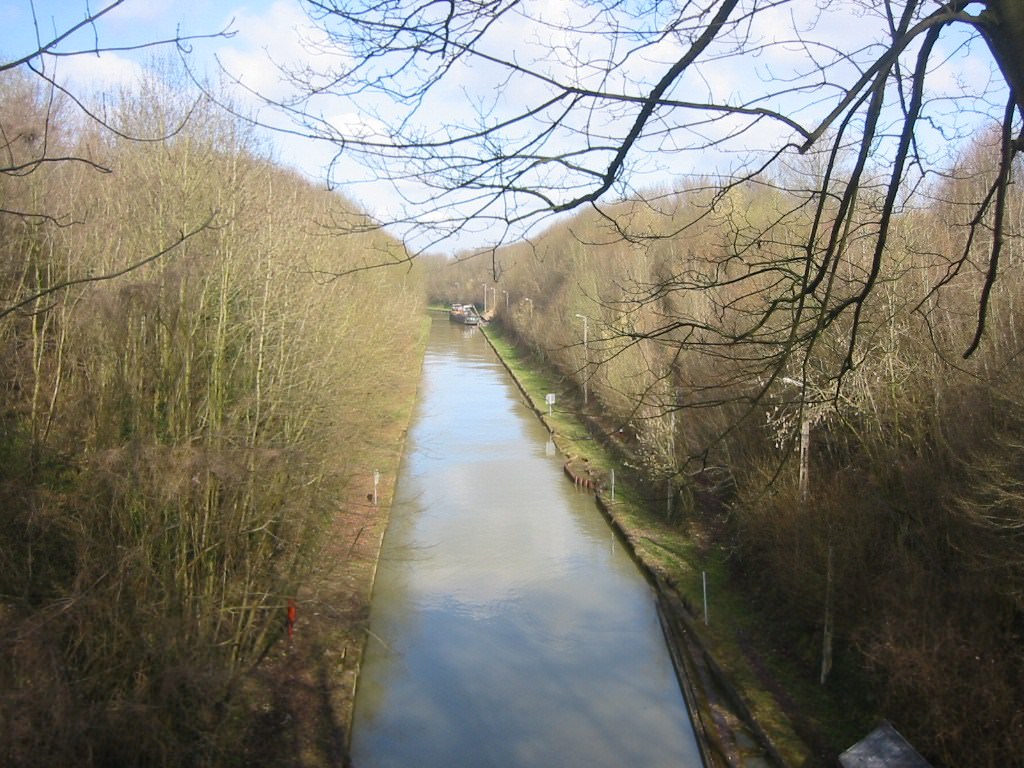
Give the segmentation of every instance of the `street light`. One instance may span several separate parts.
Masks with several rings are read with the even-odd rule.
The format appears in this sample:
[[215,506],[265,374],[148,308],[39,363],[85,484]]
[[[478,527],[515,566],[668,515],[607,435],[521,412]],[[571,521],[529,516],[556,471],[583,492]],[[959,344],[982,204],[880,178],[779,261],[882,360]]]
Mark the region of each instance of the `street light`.
[[486,283],[482,283],[483,295],[483,314],[486,314],[487,310],[487,287]]
[[583,380],[584,405],[588,404],[588,388],[589,366],[588,339],[588,317],[582,314],[577,313],[575,317],[580,318],[584,321],[583,340],[585,362]]

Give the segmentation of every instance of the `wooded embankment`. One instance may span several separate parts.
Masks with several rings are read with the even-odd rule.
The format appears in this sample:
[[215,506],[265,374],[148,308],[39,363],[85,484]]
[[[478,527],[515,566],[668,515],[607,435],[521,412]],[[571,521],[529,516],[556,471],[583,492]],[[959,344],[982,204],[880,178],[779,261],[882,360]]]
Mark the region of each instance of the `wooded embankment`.
[[[416,271],[361,270],[367,254],[400,260],[401,245],[378,232],[347,239],[331,228],[362,216],[349,202],[266,160],[251,129],[166,72],[107,104],[124,130],[113,135],[97,123],[68,121],[48,93],[8,72],[2,84],[5,150],[11,172],[0,177],[0,509],[0,763],[7,765],[336,765],[345,745],[345,697],[334,697],[357,655],[334,632],[361,624],[390,486],[418,380],[422,341],[422,293]],[[134,141],[129,136],[163,136],[175,125],[168,141]],[[378,504],[372,501],[374,471],[381,471]],[[40,153],[79,161],[38,162]]]

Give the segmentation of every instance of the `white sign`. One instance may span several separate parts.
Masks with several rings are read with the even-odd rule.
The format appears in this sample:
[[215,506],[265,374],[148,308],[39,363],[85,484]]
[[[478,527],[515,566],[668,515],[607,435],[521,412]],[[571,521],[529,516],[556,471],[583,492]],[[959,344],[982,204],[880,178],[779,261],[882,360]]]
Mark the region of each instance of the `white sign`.
[[552,407],[556,400],[556,395],[553,393],[547,393],[545,400],[548,407],[548,415],[551,416],[552,412]]

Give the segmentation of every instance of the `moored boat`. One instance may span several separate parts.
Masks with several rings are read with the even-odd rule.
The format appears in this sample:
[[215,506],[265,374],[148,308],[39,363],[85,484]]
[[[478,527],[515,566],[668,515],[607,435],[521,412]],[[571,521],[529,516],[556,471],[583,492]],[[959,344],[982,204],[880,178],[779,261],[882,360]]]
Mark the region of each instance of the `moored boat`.
[[449,318],[453,321],[459,322],[468,325],[477,325],[480,321],[480,317],[474,305],[470,304],[452,304],[449,314]]

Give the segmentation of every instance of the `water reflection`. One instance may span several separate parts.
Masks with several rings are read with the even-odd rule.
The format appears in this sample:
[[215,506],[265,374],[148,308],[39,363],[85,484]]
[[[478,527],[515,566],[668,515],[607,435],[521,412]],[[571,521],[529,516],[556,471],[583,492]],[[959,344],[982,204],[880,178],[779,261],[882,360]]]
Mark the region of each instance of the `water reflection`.
[[609,546],[610,531],[588,495],[579,493],[562,476],[559,458],[548,455],[549,435],[525,407],[480,334],[440,320],[434,323],[417,414],[410,435],[374,597],[370,640],[357,696],[352,749],[356,768],[395,766],[700,766],[691,726],[657,622],[648,586],[620,547]]

